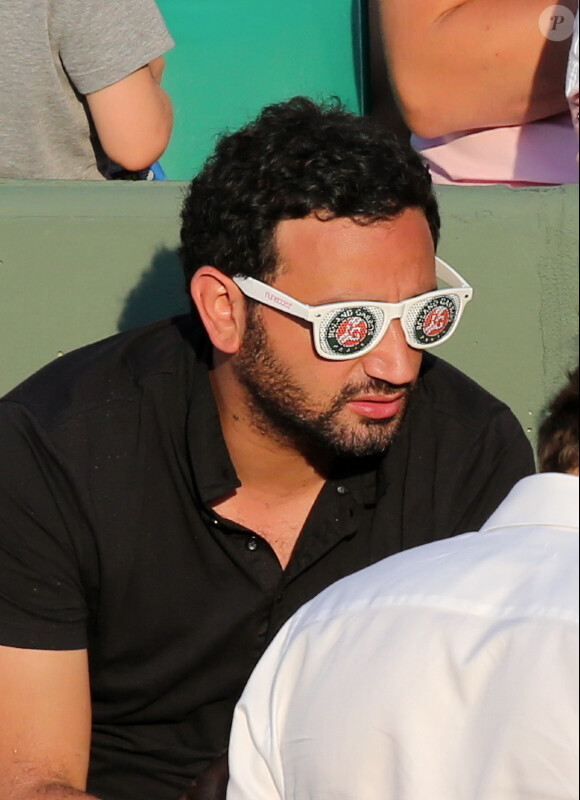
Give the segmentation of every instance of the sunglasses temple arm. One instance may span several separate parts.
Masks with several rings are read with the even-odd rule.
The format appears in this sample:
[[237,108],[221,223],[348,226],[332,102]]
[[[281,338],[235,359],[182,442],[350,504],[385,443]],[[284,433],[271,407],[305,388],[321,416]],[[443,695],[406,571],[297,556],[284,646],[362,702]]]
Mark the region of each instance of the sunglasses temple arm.
[[304,304],[288,295],[262,282],[252,278],[247,277],[235,277],[233,280],[247,297],[262,303],[270,307],[292,315],[307,321],[312,321],[312,314],[313,310],[311,306]]
[[465,281],[459,273],[446,262],[442,259],[436,256],[436,271],[437,277],[446,282],[450,286],[454,288],[471,288],[469,284]]

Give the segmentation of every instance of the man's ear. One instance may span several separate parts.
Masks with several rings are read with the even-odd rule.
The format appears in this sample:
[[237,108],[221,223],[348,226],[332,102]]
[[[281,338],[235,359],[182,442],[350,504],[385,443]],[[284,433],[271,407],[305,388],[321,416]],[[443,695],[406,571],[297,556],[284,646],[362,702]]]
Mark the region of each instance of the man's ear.
[[242,293],[233,280],[217,269],[211,266],[204,266],[197,270],[191,281],[190,288],[192,298],[197,308],[203,324],[214,347],[224,353],[233,354],[239,350],[243,339],[245,316],[245,300]]

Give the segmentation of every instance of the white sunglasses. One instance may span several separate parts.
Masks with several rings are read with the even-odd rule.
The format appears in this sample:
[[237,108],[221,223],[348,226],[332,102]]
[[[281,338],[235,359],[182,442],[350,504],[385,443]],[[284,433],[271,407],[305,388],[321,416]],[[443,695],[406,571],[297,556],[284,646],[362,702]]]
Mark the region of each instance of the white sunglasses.
[[319,357],[330,360],[346,360],[362,356],[374,348],[382,339],[393,320],[400,318],[407,343],[415,349],[428,349],[447,341],[455,331],[467,304],[472,299],[473,290],[454,269],[440,258],[436,258],[436,276],[452,288],[432,291],[397,303],[366,301],[343,302],[312,306],[301,302],[263,282],[253,278],[239,276],[232,278],[245,296],[308,322],[313,326],[314,345]]

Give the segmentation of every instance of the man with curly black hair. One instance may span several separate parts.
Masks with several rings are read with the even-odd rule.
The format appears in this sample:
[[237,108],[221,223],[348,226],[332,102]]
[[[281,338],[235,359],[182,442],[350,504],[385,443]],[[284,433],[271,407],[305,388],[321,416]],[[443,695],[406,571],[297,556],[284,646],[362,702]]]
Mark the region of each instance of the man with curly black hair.
[[[0,401],[0,673],[0,794],[4,800],[98,797],[104,800],[173,800],[226,749],[234,706],[260,654],[290,615],[327,585],[394,552],[478,527],[521,477],[534,471],[531,449],[512,412],[460,373],[425,351],[453,335],[473,291],[464,279],[435,255],[440,220],[428,173],[412,150],[339,107],[298,98],[266,109],[253,124],[224,137],[192,186],[184,205],[181,253],[194,314],[117,336],[59,359]],[[193,796],[220,795],[226,782],[218,767],[199,779]]]

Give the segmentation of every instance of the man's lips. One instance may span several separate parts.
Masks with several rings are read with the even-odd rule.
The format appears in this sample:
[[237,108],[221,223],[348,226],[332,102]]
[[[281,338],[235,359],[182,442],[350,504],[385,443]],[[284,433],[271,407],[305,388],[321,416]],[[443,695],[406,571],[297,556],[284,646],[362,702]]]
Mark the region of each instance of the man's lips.
[[355,398],[347,404],[356,414],[371,419],[388,419],[396,416],[402,408],[403,402],[406,395],[404,392],[396,395],[384,396],[372,395]]

